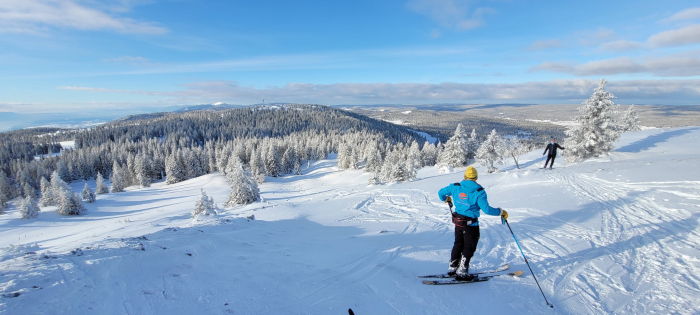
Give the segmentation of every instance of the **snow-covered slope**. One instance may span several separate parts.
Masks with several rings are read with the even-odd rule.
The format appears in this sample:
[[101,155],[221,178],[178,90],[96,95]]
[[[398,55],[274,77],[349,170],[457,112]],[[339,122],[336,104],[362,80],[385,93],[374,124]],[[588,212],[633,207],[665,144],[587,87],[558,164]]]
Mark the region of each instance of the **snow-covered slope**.
[[[625,134],[613,154],[576,165],[564,165],[560,156],[553,171],[542,169],[541,151],[522,156],[520,171],[509,163],[497,174],[486,174],[481,167],[478,182],[486,188],[491,204],[509,210],[511,224],[554,310],[547,307],[508,230],[497,217],[481,217],[481,239],[471,268],[485,268],[506,263],[526,272],[522,278],[495,278],[487,282],[453,286],[425,286],[416,275],[444,272],[454,236],[447,207],[437,199],[437,189],[460,180],[462,169],[452,174],[438,175],[435,168],[423,168],[414,182],[366,187],[368,176],[361,171],[336,171],[334,159],[317,162],[301,176],[273,178],[261,186],[264,202],[220,211],[220,215],[192,220],[189,214],[202,187],[221,205],[229,191],[222,176],[215,173],[169,186],[161,182],[144,189],[130,188],[125,193],[100,195],[85,216],[63,217],[46,207],[36,220],[20,220],[14,207],[0,217],[0,311],[12,314],[345,314],[350,307],[357,314],[590,314],[695,313],[700,307],[700,217],[700,128],[657,129]],[[79,191],[84,183],[73,183],[74,190]]]

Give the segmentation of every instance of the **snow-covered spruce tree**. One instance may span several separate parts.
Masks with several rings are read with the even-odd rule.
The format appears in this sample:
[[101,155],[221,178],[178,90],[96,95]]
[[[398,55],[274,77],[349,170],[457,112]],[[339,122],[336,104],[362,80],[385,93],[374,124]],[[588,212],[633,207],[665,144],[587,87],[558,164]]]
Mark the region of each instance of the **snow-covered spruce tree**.
[[112,175],[110,179],[111,183],[111,192],[114,193],[123,192],[125,187],[124,186],[124,180],[122,177],[122,173],[123,173],[119,164],[115,159],[112,170]]
[[72,175],[64,159],[62,159],[58,162],[56,171],[60,177],[64,182],[71,182],[72,178]]
[[208,196],[205,191],[201,188],[201,193],[195,204],[195,207],[192,212],[192,217],[194,218],[201,214],[208,215],[213,215],[217,214],[215,203],[213,197]]
[[187,175],[188,171],[185,169],[186,167],[183,161],[181,150],[177,150],[179,151],[174,152],[167,157],[165,166],[166,170],[166,184],[172,184],[187,180]]
[[0,213],[2,213],[2,209],[6,207],[8,203],[12,196],[11,192],[11,188],[12,188],[8,178],[6,176],[4,171],[0,170]]
[[104,179],[101,173],[98,172],[96,179],[96,194],[105,194],[109,192],[107,185],[104,183]]
[[580,115],[575,118],[576,124],[568,128],[565,132],[567,136],[564,142],[566,147],[565,156],[566,161],[575,163],[591,157],[599,156],[608,152],[613,149],[613,142],[619,139],[620,133],[616,123],[611,116],[612,109],[617,106],[610,100],[616,97],[613,94],[605,90],[606,80],[601,78],[597,87],[590,98],[583,103],[583,106],[579,107]]
[[227,176],[229,179],[229,183],[232,189],[225,204],[226,207],[230,207],[241,204],[249,204],[259,200],[260,196],[259,190],[256,182],[252,175],[249,171],[244,169],[242,164],[236,157],[235,166],[230,168],[227,172]]
[[71,190],[69,186],[63,181],[57,172],[58,171],[54,171],[51,176],[51,189],[53,196],[54,204],[51,205],[57,205],[60,200],[61,192],[66,191],[71,192]]
[[296,175],[302,175],[302,161],[299,155],[296,155],[294,160],[293,161],[293,174]]
[[460,167],[464,166],[468,163],[467,154],[467,141],[468,139],[466,134],[463,130],[462,124],[458,124],[453,136],[445,143],[445,146],[442,152],[438,158],[438,165],[447,165],[453,167]]
[[473,129],[467,141],[467,159],[471,159],[475,158],[476,153],[480,145],[475,129]]
[[634,109],[634,105],[630,105],[621,120],[620,131],[623,132],[637,131],[641,130],[640,122],[636,112]]
[[437,156],[437,150],[435,146],[436,145],[431,144],[430,142],[426,141],[421,152],[421,157],[423,166],[433,166],[436,164]]
[[78,215],[86,211],[84,206],[78,195],[69,190],[63,190],[58,194],[57,208],[57,212],[62,215]]
[[344,170],[350,168],[350,154],[351,154],[350,150],[349,145],[343,142],[342,142],[338,144],[337,162],[337,166],[339,170]]
[[518,161],[519,156],[523,154],[528,153],[529,149],[528,146],[524,145],[520,140],[514,137],[512,137],[504,140],[504,151],[502,155],[512,157],[518,169],[520,168]]
[[504,143],[502,138],[498,134],[494,128],[485,141],[480,145],[477,151],[475,158],[480,165],[488,167],[487,172],[492,173],[499,170],[493,164],[503,164]]
[[265,167],[267,175],[274,177],[279,177],[281,173],[280,160],[277,150],[275,145],[272,144],[268,146],[267,152],[265,156]]
[[414,140],[409,148],[408,153],[408,157],[407,166],[409,162],[412,163],[412,168],[415,170],[422,168],[424,165],[422,160],[421,155],[420,145]]
[[135,162],[136,182],[141,188],[150,187],[152,180],[151,169],[150,171],[151,160],[148,155],[141,155],[136,158]]
[[38,198],[37,192],[28,182],[24,182],[22,185],[22,193],[24,197],[30,197],[36,199]]
[[365,165],[365,172],[376,173],[380,172],[382,165],[382,160],[379,152],[377,148],[376,147],[372,147],[368,149],[369,151],[367,154],[367,161]]
[[95,193],[90,189],[87,183],[85,183],[84,188],[82,191],[81,196],[83,201],[85,201],[89,203],[93,203],[96,199]]
[[46,181],[46,178],[42,176],[40,181],[41,193],[41,197],[39,201],[39,205],[43,207],[55,205],[56,203],[56,199],[53,193],[51,185],[47,179]]
[[40,212],[40,209],[35,199],[30,197],[25,197],[21,202],[19,207],[19,211],[21,215],[21,219],[29,219],[36,218]]

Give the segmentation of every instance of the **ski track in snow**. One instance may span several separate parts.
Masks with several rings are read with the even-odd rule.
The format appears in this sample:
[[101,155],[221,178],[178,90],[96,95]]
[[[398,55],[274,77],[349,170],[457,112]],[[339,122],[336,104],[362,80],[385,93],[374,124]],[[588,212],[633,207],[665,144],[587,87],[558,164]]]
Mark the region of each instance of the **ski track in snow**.
[[[679,209],[667,208],[655,201],[657,192],[672,192],[679,196],[697,199],[697,194],[682,191],[697,191],[700,182],[629,184],[611,182],[561,169],[557,172],[549,175],[553,180],[566,182],[583,201],[602,211],[601,229],[582,233],[581,229],[562,226],[563,232],[592,242],[588,249],[578,251],[559,242],[561,234],[553,237],[550,233],[527,235],[543,249],[533,249],[538,252],[547,251],[555,253],[564,248],[566,256],[554,258],[555,262],[546,262],[553,259],[544,259],[544,264],[554,264],[559,266],[555,275],[549,275],[551,291],[577,295],[588,313],[624,313],[637,314],[654,312],[688,314],[700,309],[700,300],[684,298],[688,296],[697,296],[700,291],[700,279],[693,271],[699,269],[698,214]],[[618,294],[624,303],[616,303]]]
[[[444,272],[454,237],[448,207],[437,199],[437,190],[461,178],[460,172],[435,176],[436,168],[421,169],[417,180],[407,183],[366,186],[368,175],[361,171],[336,171],[333,160],[319,161],[306,170],[304,175],[275,178],[260,186],[264,202],[222,210],[217,217],[193,220],[188,217],[201,186],[220,203],[228,192],[221,175],[210,175],[169,186],[157,184],[150,188],[100,196],[86,217],[57,217],[44,208],[40,217],[45,221],[7,221],[11,211],[0,221],[28,241],[0,250],[0,312],[38,314],[51,310],[58,314],[281,314],[345,314],[350,307],[358,314],[458,314],[463,312],[509,314],[695,314],[700,307],[700,205],[700,181],[692,180],[696,151],[678,155],[679,167],[668,175],[659,172],[668,168],[668,157],[653,158],[679,146],[660,129],[630,134],[623,151],[588,162],[542,171],[539,151],[522,157],[523,170],[506,165],[498,175],[480,171],[480,182],[488,191],[490,204],[509,209],[511,225],[553,309],[548,309],[510,233],[498,218],[481,214],[481,238],[470,268],[484,269],[509,263],[512,270],[526,271],[521,278],[495,278],[487,282],[455,286],[424,286],[416,275]],[[700,130],[688,129],[684,132],[669,132],[689,143],[700,137]],[[649,144],[650,140],[663,138],[665,142]],[[641,176],[651,172],[653,181]],[[254,213],[256,220],[245,219]]]

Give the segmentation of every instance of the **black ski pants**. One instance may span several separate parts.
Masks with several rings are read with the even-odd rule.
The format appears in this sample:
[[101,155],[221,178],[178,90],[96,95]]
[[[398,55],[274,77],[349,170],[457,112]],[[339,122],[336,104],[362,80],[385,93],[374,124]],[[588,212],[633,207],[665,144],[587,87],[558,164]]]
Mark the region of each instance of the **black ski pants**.
[[480,230],[478,224],[477,226],[455,227],[455,240],[451,255],[450,265],[454,267],[458,267],[462,257],[465,257],[465,266],[468,268],[471,258],[476,250],[480,235]]
[[556,157],[556,155],[550,155],[552,154],[548,155],[547,159],[545,163],[544,168],[546,168],[548,163],[550,162],[550,158],[551,160],[550,168],[553,167],[553,164]]

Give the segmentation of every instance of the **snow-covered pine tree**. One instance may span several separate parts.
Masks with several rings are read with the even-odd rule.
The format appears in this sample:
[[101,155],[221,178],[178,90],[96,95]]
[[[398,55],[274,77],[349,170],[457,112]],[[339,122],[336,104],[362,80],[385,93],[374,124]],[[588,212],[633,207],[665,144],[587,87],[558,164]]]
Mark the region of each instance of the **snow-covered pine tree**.
[[195,206],[191,214],[194,219],[200,214],[209,215],[213,215],[217,214],[215,203],[213,197],[208,196],[204,190],[200,188],[201,193],[195,204]]
[[480,165],[488,167],[487,172],[492,173],[499,170],[493,164],[503,164],[503,160],[504,146],[503,140],[497,133],[494,128],[487,138],[479,147],[476,154],[475,159]]
[[435,146],[436,145],[431,144],[430,142],[426,141],[421,152],[421,157],[423,166],[433,166],[436,164],[437,154],[437,150]]
[[82,191],[81,196],[82,196],[82,200],[88,202],[88,203],[92,203],[94,202],[96,198],[95,194],[89,187],[87,183],[85,183],[84,188]]
[[107,185],[104,183],[104,179],[101,173],[98,172],[96,179],[96,194],[105,194],[109,192]]
[[136,180],[137,183],[141,188],[150,187],[152,180],[151,172],[150,167],[151,163],[150,156],[143,154],[138,156],[135,160],[136,166],[135,164]]
[[621,124],[620,128],[622,133],[623,132],[637,131],[641,130],[640,122],[636,112],[634,109],[634,105],[630,105],[621,120]]
[[256,182],[252,175],[249,171],[244,169],[242,164],[238,159],[234,157],[237,161],[233,162],[234,166],[227,171],[227,177],[229,177],[229,183],[232,189],[225,204],[226,207],[230,207],[241,204],[249,204],[259,200],[260,196],[259,190]]
[[166,172],[166,184],[173,184],[187,179],[187,171],[184,164],[182,160],[181,152],[179,150],[171,153],[166,160],[165,170]]
[[64,159],[62,159],[58,162],[56,171],[60,177],[64,182],[70,182],[72,179],[72,175]]
[[569,127],[565,132],[567,136],[564,142],[566,147],[565,156],[566,161],[576,163],[588,158],[598,156],[609,152],[613,147],[613,142],[619,139],[620,133],[616,123],[611,116],[611,112],[616,106],[612,100],[615,96],[611,93],[605,90],[606,80],[601,78],[597,87],[590,98],[583,103],[583,106],[579,107],[580,115],[575,118],[576,124]]
[[412,163],[412,168],[415,170],[419,169],[424,166],[421,156],[421,154],[420,145],[414,140],[411,144],[411,145],[408,151],[408,157],[407,166],[409,162]]
[[60,200],[61,193],[62,191],[66,191],[71,192],[71,190],[69,186],[63,181],[57,172],[58,171],[54,171],[51,176],[51,189],[53,196],[54,200],[54,204],[51,205],[57,205]]
[[293,147],[288,147],[284,152],[282,156],[280,161],[281,171],[282,174],[287,174],[291,173],[293,168],[292,161],[293,149],[294,151]]
[[19,211],[22,219],[29,219],[36,218],[40,212],[40,209],[35,199],[28,196],[22,200],[19,207]]
[[463,130],[462,124],[458,124],[453,136],[445,143],[444,149],[438,158],[438,164],[443,165],[448,165],[454,167],[461,167],[466,165],[468,161],[467,156],[467,141],[468,139],[466,134]]
[[121,166],[119,164],[115,158],[113,165],[112,171],[112,175],[110,179],[111,183],[111,192],[114,193],[123,192],[125,187],[124,186],[124,182],[123,182]]
[[382,162],[381,156],[376,146],[371,146],[368,150],[367,157],[367,161],[365,165],[365,172],[378,173],[381,171],[382,166]]
[[348,157],[348,149],[347,145],[343,142],[339,142],[337,150],[338,150],[336,159],[337,161],[337,166],[339,170],[344,170],[349,168]]
[[302,175],[302,161],[300,156],[299,155],[295,155],[295,157],[293,161],[293,174],[296,175]]
[[279,177],[281,172],[280,161],[279,156],[276,147],[273,143],[268,146],[267,152],[265,156],[265,163],[266,175],[274,177]]
[[51,185],[49,182],[46,178],[42,176],[40,181],[41,193],[41,197],[39,201],[39,205],[43,207],[55,205],[56,203],[56,198],[53,193]]
[[512,157],[518,169],[520,168],[518,161],[519,156],[523,154],[528,153],[529,149],[528,146],[524,145],[520,140],[515,137],[511,137],[504,140],[504,150],[503,154],[506,156]]
[[368,186],[371,185],[377,185],[381,183],[381,182],[378,177],[377,173],[372,173],[371,176],[368,181]]
[[468,139],[467,140],[467,159],[469,160],[475,158],[476,153],[480,145],[475,129],[473,129]]
[[0,213],[2,213],[2,209],[6,207],[9,201],[12,196],[11,192],[11,188],[12,188],[8,178],[6,176],[4,171],[0,170]]
[[22,190],[24,198],[25,197],[30,197],[36,199],[38,198],[37,192],[28,182],[24,182],[22,185]]
[[68,189],[66,190],[62,190],[58,195],[59,197],[57,203],[57,212],[62,215],[78,215],[86,211],[79,196]]

